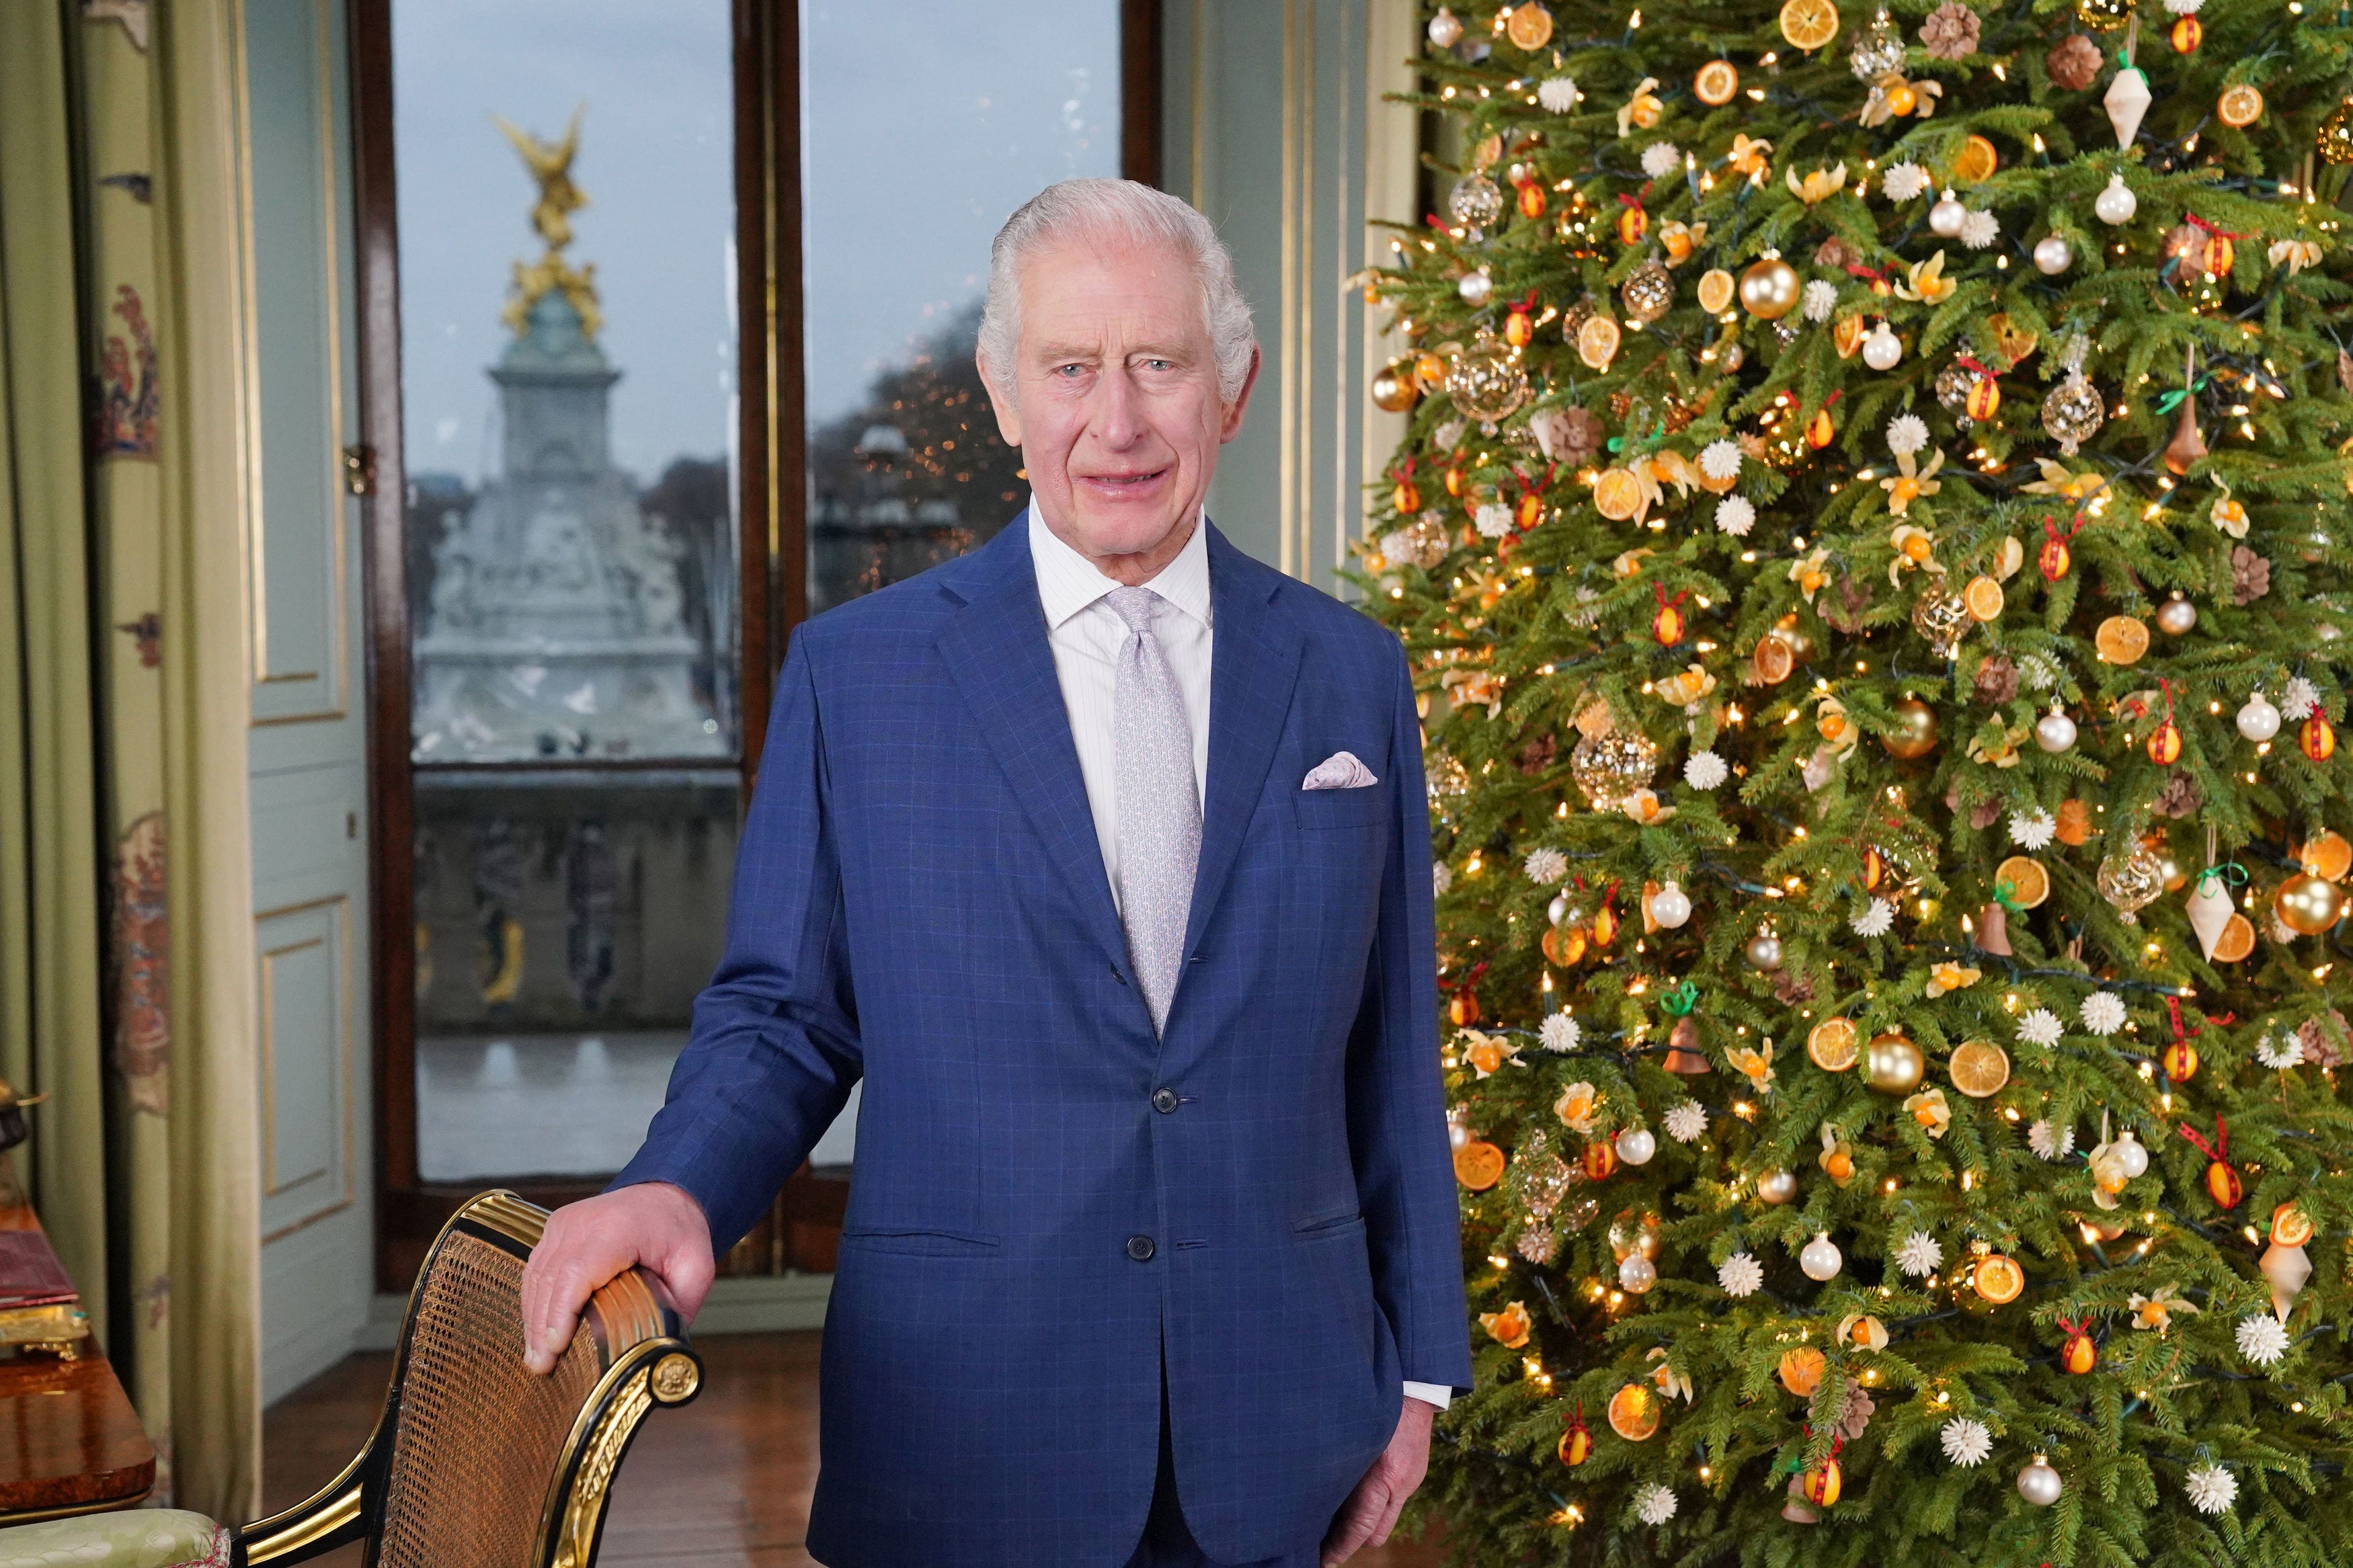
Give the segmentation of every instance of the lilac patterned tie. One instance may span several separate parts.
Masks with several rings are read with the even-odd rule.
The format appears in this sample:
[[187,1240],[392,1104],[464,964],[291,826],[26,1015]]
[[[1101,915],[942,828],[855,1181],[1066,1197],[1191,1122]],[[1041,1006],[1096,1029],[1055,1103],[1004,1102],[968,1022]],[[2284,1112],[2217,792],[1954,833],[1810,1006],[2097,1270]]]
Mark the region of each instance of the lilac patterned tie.
[[1147,588],[1129,586],[1111,590],[1107,601],[1130,629],[1116,663],[1113,713],[1120,904],[1133,963],[1157,1032],[1165,1023],[1177,979],[1201,837],[1201,819],[1193,768],[1193,739],[1181,692],[1153,626],[1163,599]]

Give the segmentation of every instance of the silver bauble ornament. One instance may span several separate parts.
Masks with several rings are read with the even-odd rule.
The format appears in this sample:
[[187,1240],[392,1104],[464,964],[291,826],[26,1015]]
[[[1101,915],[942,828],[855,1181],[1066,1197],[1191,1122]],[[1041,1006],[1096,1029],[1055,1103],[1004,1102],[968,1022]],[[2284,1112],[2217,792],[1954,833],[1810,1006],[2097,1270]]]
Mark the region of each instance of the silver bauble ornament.
[[1880,79],[1898,70],[1905,63],[1905,46],[1886,9],[1882,5],[1869,26],[1856,37],[1851,55],[1851,72],[1858,80],[1874,85]]
[[1901,341],[1886,322],[1882,321],[1866,339],[1862,349],[1862,357],[1872,369],[1883,372],[1893,369],[1902,359],[1903,348]]
[[1658,748],[1641,734],[1613,729],[1606,733],[1583,737],[1570,753],[1571,778],[1595,811],[1616,811],[1634,791],[1648,784],[1656,773]]
[[1649,908],[1652,921],[1663,929],[1677,929],[1687,923],[1694,912],[1690,897],[1675,882],[1666,882],[1650,898]]
[[1475,269],[1464,274],[1457,282],[1458,296],[1468,305],[1474,309],[1483,308],[1493,296],[1493,282],[1490,274],[1483,269]]
[[1746,960],[1751,966],[1762,972],[1774,972],[1781,966],[1783,960],[1782,944],[1778,937],[1767,931],[1760,931],[1749,941],[1745,951]]
[[1799,1261],[1801,1270],[1810,1279],[1818,1282],[1825,1282],[1837,1276],[1842,1266],[1842,1253],[1826,1233],[1819,1233],[1801,1249]]
[[2054,704],[2052,710],[2039,720],[2035,728],[2037,744],[2046,752],[2054,753],[2064,752],[2074,745],[2078,737],[2078,730],[2074,721]]
[[1463,24],[1447,6],[1442,6],[1428,24],[1427,35],[1432,44],[1440,49],[1451,48],[1463,36]]
[[1644,1128],[1629,1128],[1619,1132],[1614,1141],[1619,1158],[1628,1165],[1639,1166],[1648,1163],[1655,1155],[1657,1147],[1655,1134]]
[[1457,182],[1449,195],[1449,211],[1455,222],[1470,229],[1482,229],[1495,222],[1504,210],[1504,197],[1498,184],[1483,173],[1475,171]]
[[2263,742],[2275,739],[2281,730],[2283,719],[2280,710],[2259,691],[2252,694],[2236,714],[2236,725],[2242,736],[2252,742]]
[[2048,1507],[2057,1503],[2063,1490],[2063,1483],[2058,1472],[2048,1464],[2046,1456],[2038,1453],[2018,1474],[2016,1482],[2019,1492],[2028,1502],[2038,1507]]
[[1652,1289],[1658,1279],[1656,1265],[1638,1252],[1630,1255],[1620,1266],[1619,1277],[1621,1289],[1630,1294],[1644,1294]]
[[2109,1152],[2118,1169],[2127,1180],[2137,1179],[2147,1172],[2149,1162],[2149,1152],[2128,1128],[2112,1142]]
[[1976,624],[1961,592],[1933,584],[1923,592],[1915,604],[1910,619],[1914,626],[1928,643],[1933,655],[1941,660],[1954,658],[1959,644]]
[[2194,628],[2198,619],[2198,613],[2193,603],[2186,598],[2178,596],[2167,600],[2156,608],[2153,618],[2159,629],[2172,636],[2184,636]]
[[2113,176],[2110,184],[2100,192],[2094,203],[2094,213],[2102,221],[2113,226],[2120,226],[2132,220],[2137,210],[2137,197],[2119,174]]
[[2037,268],[2045,275],[2055,276],[2067,270],[2073,264],[2073,253],[2071,242],[2063,236],[2054,233],[2046,236],[2033,247],[2032,260]]
[[1967,217],[1967,209],[1948,187],[1932,206],[1928,216],[1928,224],[1932,232],[1940,237],[1954,238],[1959,237]]
[[1572,905],[1567,892],[1564,891],[1552,899],[1547,907],[1547,921],[1554,926],[1560,926],[1572,909]]
[[1799,1194],[1796,1174],[1785,1167],[1759,1173],[1757,1185],[1757,1196],[1764,1203],[1776,1205],[1785,1205],[1794,1200]]

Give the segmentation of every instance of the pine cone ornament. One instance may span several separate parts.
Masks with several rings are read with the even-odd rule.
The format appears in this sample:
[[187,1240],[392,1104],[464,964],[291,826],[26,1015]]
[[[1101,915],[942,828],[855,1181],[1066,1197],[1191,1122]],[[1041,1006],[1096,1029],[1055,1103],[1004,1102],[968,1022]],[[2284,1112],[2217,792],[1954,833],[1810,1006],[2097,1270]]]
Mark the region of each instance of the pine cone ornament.
[[2159,815],[2177,819],[2189,816],[2202,807],[2203,800],[2196,783],[2188,773],[2177,771],[2169,776],[2153,804],[2152,809]]
[[2347,1032],[2347,1022],[2342,1013],[2332,1010],[2329,1015],[2334,1029],[2318,1018],[2306,1019],[2295,1031],[2306,1060],[2324,1068],[2333,1068],[2342,1064],[2345,1056],[2339,1043]]
[[1530,419],[1530,427],[1547,460],[1571,466],[1582,464],[1599,453],[1606,437],[1600,417],[1581,406],[1542,410]]
[[1850,1384],[1838,1432],[1850,1443],[1863,1435],[1875,1411],[1875,1405],[1867,1392],[1858,1384]]
[[1847,636],[1859,636],[1862,630],[1862,616],[1872,602],[1869,585],[1850,575],[1841,582],[1834,596],[1825,595],[1819,606],[1822,619],[1835,629]]
[[1973,829],[1981,830],[1990,827],[2001,816],[2001,805],[1998,799],[1987,799],[1971,807],[1968,817],[1969,825]]
[[1776,973],[1773,984],[1776,998],[1785,1005],[1798,1006],[1812,1000],[1815,993],[1812,982],[1802,973],[1785,968]]
[[2244,545],[2236,545],[2232,551],[2232,597],[2234,605],[2244,605],[2267,595],[2270,590],[2270,563],[2266,558]]
[[1819,247],[1813,257],[1816,265],[1827,268],[1842,269],[1851,266],[1861,265],[1863,258],[1862,253],[1852,245],[1841,237],[1832,237]]
[[2015,700],[2020,689],[2020,678],[2015,663],[2007,654],[1994,653],[1987,656],[1978,665],[1974,679],[1974,693],[1978,700],[1989,706],[1999,706]]
[[2092,84],[2102,65],[2102,51],[2088,37],[2075,33],[2052,48],[2045,57],[2046,72],[2053,86],[2067,91],[2079,90]]
[[1516,758],[1516,767],[1525,776],[1537,776],[1553,767],[1557,752],[1557,742],[1554,736],[1548,733],[1534,738],[1521,748]]
[[1919,33],[1924,46],[1933,58],[1950,60],[1962,58],[1977,52],[1981,25],[1977,13],[1955,0],[1947,0],[1930,15]]

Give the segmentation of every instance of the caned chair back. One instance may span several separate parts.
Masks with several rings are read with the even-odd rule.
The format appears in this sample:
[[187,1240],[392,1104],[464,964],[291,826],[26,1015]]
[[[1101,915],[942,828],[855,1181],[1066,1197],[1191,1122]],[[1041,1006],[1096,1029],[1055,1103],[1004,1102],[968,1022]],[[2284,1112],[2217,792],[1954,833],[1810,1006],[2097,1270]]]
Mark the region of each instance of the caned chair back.
[[601,1534],[607,1492],[623,1454],[649,1409],[688,1403],[701,1388],[702,1367],[659,1282],[634,1268],[597,1290],[556,1370],[543,1378],[523,1367],[520,1288],[524,1264],[543,1230],[547,1213],[506,1192],[478,1196],[444,1226],[413,1290],[384,1412],[370,1443],[342,1476],[301,1506],[235,1531],[237,1560],[245,1564],[293,1563],[353,1540],[365,1540],[368,1568],[589,1568]]

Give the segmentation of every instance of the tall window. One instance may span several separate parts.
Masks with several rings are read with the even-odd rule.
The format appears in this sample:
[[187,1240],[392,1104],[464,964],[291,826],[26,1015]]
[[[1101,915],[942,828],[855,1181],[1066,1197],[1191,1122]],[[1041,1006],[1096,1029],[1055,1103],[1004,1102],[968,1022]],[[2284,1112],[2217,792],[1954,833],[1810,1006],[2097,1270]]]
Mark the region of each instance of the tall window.
[[396,0],[391,8],[401,265],[406,550],[411,666],[417,1173],[428,1184],[610,1173],[633,1151],[684,1037],[691,999],[720,948],[738,812],[736,626],[734,206],[730,6],[725,0],[581,5],[575,0]]

